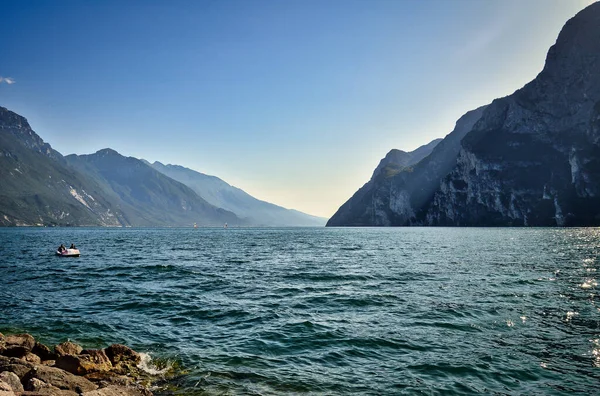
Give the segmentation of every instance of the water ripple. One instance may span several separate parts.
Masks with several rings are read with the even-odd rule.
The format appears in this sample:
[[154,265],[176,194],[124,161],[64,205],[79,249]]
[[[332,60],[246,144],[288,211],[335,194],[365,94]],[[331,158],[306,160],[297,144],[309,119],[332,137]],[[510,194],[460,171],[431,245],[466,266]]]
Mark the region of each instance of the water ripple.
[[[50,345],[68,338],[94,348],[118,341],[158,357],[180,362],[188,372],[156,392],[165,395],[247,394],[270,395],[302,393],[333,394],[532,394],[593,393],[600,379],[600,307],[597,302],[600,229],[487,229],[483,228],[315,229],[18,229],[0,229],[0,275],[0,332],[30,332]],[[81,248],[82,257],[71,260],[53,257],[54,246],[73,241]]]

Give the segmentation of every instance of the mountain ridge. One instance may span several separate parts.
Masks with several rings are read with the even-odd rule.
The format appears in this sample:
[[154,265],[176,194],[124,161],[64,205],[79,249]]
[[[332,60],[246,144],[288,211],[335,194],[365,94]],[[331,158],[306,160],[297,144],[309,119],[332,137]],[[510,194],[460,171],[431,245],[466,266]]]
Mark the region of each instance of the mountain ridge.
[[102,149],[93,154],[81,155],[72,154],[64,158],[73,166],[76,167],[90,177],[107,186],[117,195],[123,209],[132,223],[144,226],[157,226],[163,224],[169,224],[190,227],[193,223],[203,221],[205,225],[219,226],[228,223],[232,225],[244,225],[245,223],[232,213],[212,206],[186,186],[160,173],[137,158],[124,156],[112,149]]
[[[391,225],[396,216],[411,216],[414,211],[409,207],[405,209],[403,213],[395,213],[384,208],[389,205],[389,201],[396,193],[390,189],[392,185],[388,182],[397,178],[410,178],[414,175],[413,171],[441,145],[445,144],[443,139],[436,139],[431,142],[418,148],[410,153],[395,149],[390,151],[380,162],[369,181],[362,187],[347,201],[339,209],[327,222],[327,226],[349,225],[354,226],[385,225]],[[411,196],[405,191],[399,191],[399,200],[409,200]]]
[[[157,170],[147,161],[125,156],[110,148],[101,149],[92,154],[63,156],[33,131],[26,118],[0,106],[0,174],[3,188],[0,192],[0,226],[48,225],[53,226],[189,226],[196,224],[203,226],[222,226],[226,223],[231,226],[323,226],[327,220],[258,200],[214,176],[202,175],[213,182],[227,187],[226,195],[248,206],[244,219],[229,210],[212,205],[189,187]],[[192,172],[196,177],[201,174],[178,165],[176,169]],[[247,214],[257,209],[253,217]]]
[[[345,203],[329,221],[328,225],[379,225],[396,226],[419,225],[456,226],[551,226],[600,225],[600,56],[600,3],[594,3],[577,14],[566,23],[553,46],[549,49],[544,67],[536,77],[522,88],[479,109],[479,113],[457,145],[453,145],[455,156],[442,156],[435,150],[410,171],[419,170],[425,175],[438,175],[434,179],[427,177],[422,180],[402,171],[374,184],[370,195],[359,201],[351,209]],[[451,167],[435,170],[441,158]],[[450,133],[437,147],[449,146]]]
[[[102,188],[96,183],[87,179],[76,170],[68,166],[63,156],[40,138],[32,129],[25,118],[3,107],[0,107],[0,172],[2,183],[0,194],[0,226],[29,225],[66,225],[89,226],[119,226],[123,218],[115,202],[102,195]],[[96,199],[88,198],[96,195]]]
[[156,160],[151,166],[168,176],[190,187],[199,195],[215,206],[221,207],[234,213],[250,224],[258,226],[324,226],[327,219],[321,218],[303,213],[292,209],[288,209],[256,198],[242,190],[229,184],[218,177],[204,174],[182,166],[169,164],[165,165]]

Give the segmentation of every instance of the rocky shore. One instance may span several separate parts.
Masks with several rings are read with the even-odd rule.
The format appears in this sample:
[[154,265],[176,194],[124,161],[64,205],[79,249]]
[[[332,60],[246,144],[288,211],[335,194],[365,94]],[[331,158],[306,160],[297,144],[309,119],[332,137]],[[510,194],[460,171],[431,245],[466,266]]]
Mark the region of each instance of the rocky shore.
[[85,349],[74,343],[66,341],[51,348],[38,342],[29,334],[4,335],[0,333],[0,396],[78,396],[151,396],[152,392],[148,389],[152,380],[151,376],[140,369],[141,355],[127,346],[114,344],[102,349]]

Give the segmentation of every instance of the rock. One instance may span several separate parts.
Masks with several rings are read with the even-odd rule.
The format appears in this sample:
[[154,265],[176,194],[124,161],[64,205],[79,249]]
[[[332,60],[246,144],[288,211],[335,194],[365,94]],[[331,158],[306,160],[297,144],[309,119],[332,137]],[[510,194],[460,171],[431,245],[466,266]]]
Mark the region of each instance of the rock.
[[74,343],[67,341],[55,346],[54,348],[57,356],[74,355],[78,355],[83,349],[82,347]]
[[81,354],[76,356],[72,355],[59,356],[55,363],[55,367],[60,368],[74,374],[83,375],[99,371],[107,371],[111,370],[112,366],[111,362],[104,351],[105,350],[87,350]]
[[111,362],[115,366],[121,362],[131,363],[135,365],[139,364],[141,360],[141,356],[136,352],[130,348],[124,345],[118,344],[114,344],[104,349],[104,350]]
[[19,377],[14,373],[6,371],[0,373],[0,381],[1,381],[9,385],[12,391],[16,392],[20,392],[24,391],[24,389],[22,385]]
[[55,360],[45,360],[47,361],[42,361],[41,364],[46,366],[53,367],[55,366]]
[[0,382],[0,396],[16,396],[15,392],[7,388],[11,388],[9,386],[1,381]]
[[74,396],[79,394],[72,391],[62,390],[52,385],[40,380],[35,378],[30,378],[27,382],[25,386],[28,392],[22,392],[21,395],[42,396]]
[[6,371],[14,373],[22,380],[25,375],[34,368],[34,365],[17,358],[11,358],[0,356],[0,372]]
[[45,345],[38,342],[37,341],[34,347],[33,346],[32,353],[33,353],[40,357],[41,361],[55,360],[57,356],[56,355],[55,353],[50,350],[50,348]]
[[30,352],[33,348],[35,344],[35,340],[32,335],[26,334],[16,334],[2,337],[0,344],[0,354],[10,357],[21,357],[25,355]]
[[90,381],[82,377],[80,377],[55,367],[50,367],[39,365],[31,369],[22,379],[22,383],[27,383],[31,378],[35,378],[52,385],[63,390],[68,390],[76,392],[85,391],[89,391],[97,389],[97,386]]
[[108,387],[88,392],[85,392],[81,395],[86,396],[149,396],[153,394],[146,390],[119,386],[117,385],[110,385]]
[[31,378],[26,382],[25,387],[27,391],[32,391],[39,392],[45,389],[49,389],[53,388],[58,389],[36,378]]
[[41,362],[41,360],[39,356],[30,352],[31,353],[27,353],[25,356],[21,357],[21,359],[27,362],[34,364],[40,364]]
[[17,396],[79,396],[79,394],[75,392],[66,390],[62,390],[55,388],[46,388],[39,391],[27,391],[19,393]]
[[0,391],[13,391],[12,386],[8,383],[0,379]]
[[103,388],[112,385],[116,385],[124,387],[134,387],[137,385],[132,378],[125,375],[120,375],[112,371],[107,372],[106,371],[102,372],[96,372],[85,375],[84,377],[89,380],[97,384],[101,388]]

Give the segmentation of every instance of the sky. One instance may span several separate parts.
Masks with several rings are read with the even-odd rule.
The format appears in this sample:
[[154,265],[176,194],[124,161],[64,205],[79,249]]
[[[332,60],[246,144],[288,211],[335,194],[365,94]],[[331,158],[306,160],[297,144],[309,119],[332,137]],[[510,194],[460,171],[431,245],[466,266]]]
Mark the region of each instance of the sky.
[[88,154],[110,147],[127,156],[180,165],[220,178],[260,199],[317,216],[329,217],[368,180],[379,162],[392,148],[409,151],[451,132],[457,119],[466,112],[520,89],[542,70],[546,54],[566,21],[593,1],[587,0],[264,0],[65,1],[3,0],[0,12],[0,105],[25,116],[36,132],[62,154]]

